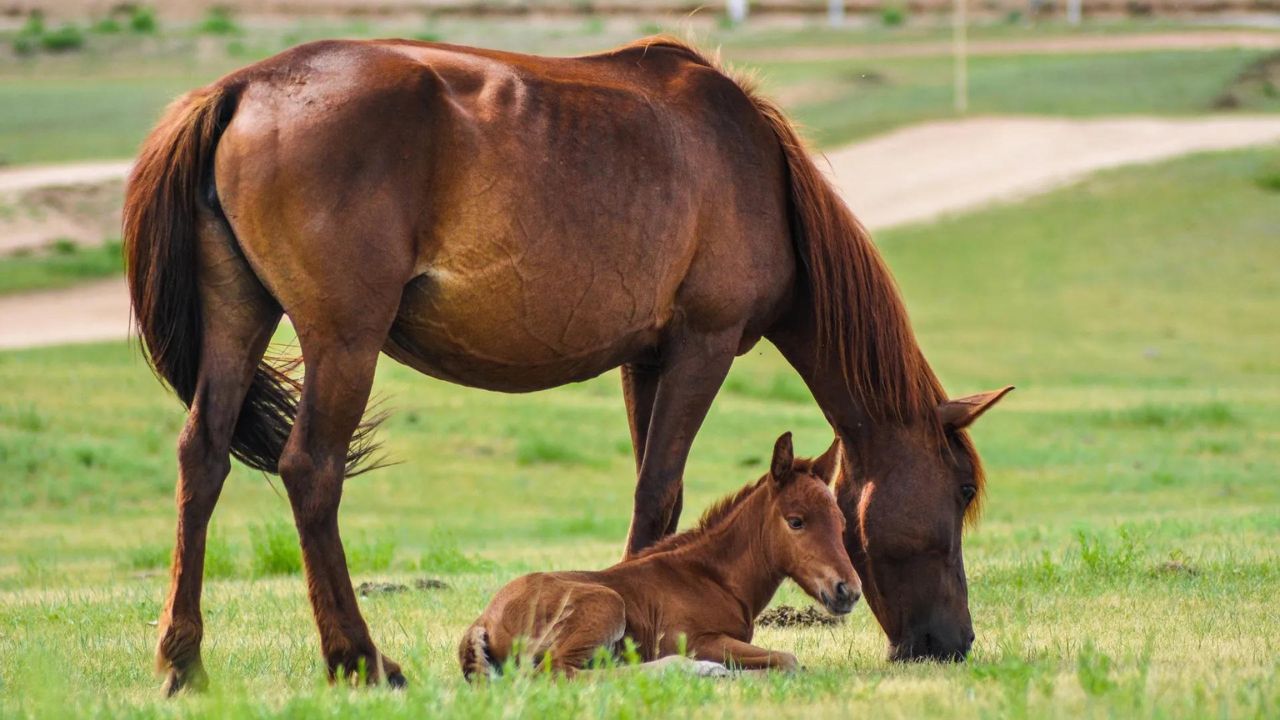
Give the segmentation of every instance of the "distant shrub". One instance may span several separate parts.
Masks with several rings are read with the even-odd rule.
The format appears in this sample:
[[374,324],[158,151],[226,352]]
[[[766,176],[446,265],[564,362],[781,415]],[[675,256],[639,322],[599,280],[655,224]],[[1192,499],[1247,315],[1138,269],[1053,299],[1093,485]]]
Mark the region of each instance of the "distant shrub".
[[301,553],[296,532],[291,526],[283,523],[266,523],[248,528],[253,558],[253,575],[258,576],[297,574],[302,569]]
[[15,53],[21,55],[29,55],[34,53],[38,48],[41,37],[45,30],[43,15],[40,11],[33,11],[28,15],[27,19],[12,39],[12,47]]
[[169,565],[172,554],[172,549],[168,544],[145,546],[131,549],[126,552],[123,561],[124,566],[128,569],[138,571],[161,569]]
[[204,573],[206,578],[215,579],[235,577],[238,573],[235,548],[220,535],[210,533],[207,538],[204,565]]
[[354,540],[348,539],[344,541],[348,565],[351,572],[377,572],[384,571],[390,568],[397,544],[395,539],[386,536],[377,538],[361,537]]
[[1110,426],[1157,429],[1161,428],[1220,427],[1238,424],[1240,419],[1230,405],[1219,401],[1213,401],[1204,404],[1174,405],[1145,404],[1121,410],[1105,411],[1095,415],[1097,424]]
[[1111,677],[1114,662],[1111,658],[1096,648],[1089,640],[1081,649],[1077,658],[1077,678],[1084,692],[1090,696],[1098,696],[1103,695],[1116,688],[1117,684]]
[[1280,169],[1276,169],[1271,171],[1265,172],[1257,178],[1257,185],[1262,189],[1273,192],[1280,192]]
[[128,27],[131,32],[139,34],[154,34],[158,29],[158,22],[154,10],[148,7],[142,6],[131,6],[128,11]]
[[43,34],[45,30],[44,17],[42,11],[36,10],[30,13],[18,32],[21,35],[38,36]]
[[516,455],[517,463],[521,465],[554,464],[572,466],[586,466],[600,468],[606,467],[608,463],[606,459],[588,454],[582,451],[577,440],[555,438],[534,434],[520,437],[517,442]]
[[427,549],[421,555],[416,567],[417,571],[439,574],[450,574],[485,571],[493,568],[493,562],[467,555],[461,551],[457,543],[452,537],[441,534],[432,538]]
[[90,28],[91,32],[99,34],[117,34],[123,31],[124,27],[118,19],[112,16],[108,16],[93,23]]
[[1119,531],[1117,541],[1113,543],[1103,537],[1081,530],[1076,532],[1081,562],[1084,568],[1094,574],[1108,576],[1123,575],[1132,570],[1140,556],[1137,538],[1131,530],[1122,527]]
[[53,253],[57,255],[71,255],[76,253],[79,249],[77,244],[74,240],[63,237],[55,239],[51,244],[50,248]]
[[895,5],[885,5],[880,12],[880,18],[883,25],[887,27],[897,27],[903,25],[906,21],[906,12],[902,7]]
[[207,34],[220,35],[240,34],[241,29],[234,19],[231,10],[224,6],[216,6],[209,9],[205,17],[198,26],[200,32]]

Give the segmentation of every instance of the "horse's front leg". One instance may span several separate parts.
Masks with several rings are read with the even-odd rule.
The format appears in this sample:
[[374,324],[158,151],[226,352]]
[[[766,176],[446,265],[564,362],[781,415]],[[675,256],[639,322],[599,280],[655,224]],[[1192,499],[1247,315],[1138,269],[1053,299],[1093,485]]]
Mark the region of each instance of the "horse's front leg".
[[[685,331],[668,336],[661,350],[661,366],[645,431],[626,555],[633,556],[676,529],[682,497],[682,476],[692,443],[731,365],[741,338],[741,328],[734,329],[710,335]],[[637,434],[635,418],[637,413],[633,410],[633,435]],[[629,411],[635,401],[628,398]],[[636,401],[643,393],[636,393]]]
[[790,672],[799,669],[798,659],[791,653],[767,650],[725,635],[716,635],[700,639],[692,648],[692,654],[699,660],[721,663],[732,668],[747,670],[777,670]]

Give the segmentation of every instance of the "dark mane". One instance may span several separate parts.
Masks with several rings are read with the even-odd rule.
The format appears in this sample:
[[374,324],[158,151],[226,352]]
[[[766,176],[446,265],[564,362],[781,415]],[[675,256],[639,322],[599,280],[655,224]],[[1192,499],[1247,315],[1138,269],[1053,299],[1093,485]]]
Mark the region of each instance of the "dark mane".
[[[815,165],[798,130],[777,105],[758,93],[754,80],[723,66],[718,57],[706,55],[674,36],[657,36],[636,41],[624,47],[662,48],[678,51],[730,78],[744,92],[778,137],[791,174],[793,226],[813,302],[820,344],[835,349],[846,384],[874,420],[907,423],[923,422],[935,432],[940,453],[949,451],[948,433],[937,419],[936,408],[949,398],[919,347],[897,284],[868,232]],[[953,432],[958,448],[973,468],[978,494],[965,516],[969,522],[979,516],[984,487],[984,475],[978,454],[964,431]]]

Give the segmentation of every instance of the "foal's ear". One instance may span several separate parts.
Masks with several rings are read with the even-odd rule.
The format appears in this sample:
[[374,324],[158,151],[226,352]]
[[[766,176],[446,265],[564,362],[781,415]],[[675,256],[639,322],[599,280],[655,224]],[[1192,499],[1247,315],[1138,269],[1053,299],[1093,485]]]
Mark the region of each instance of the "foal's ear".
[[826,451],[814,460],[811,469],[812,474],[824,481],[828,485],[832,485],[840,468],[840,456],[841,448],[840,439],[837,437]]
[[944,426],[953,430],[965,429],[1007,394],[1014,389],[1014,386],[1007,386],[999,390],[985,392],[949,400],[939,405],[936,411],[939,419]]
[[790,480],[793,475],[794,455],[793,451],[792,436],[791,432],[786,432],[776,441],[771,462],[770,473],[775,482],[782,484]]

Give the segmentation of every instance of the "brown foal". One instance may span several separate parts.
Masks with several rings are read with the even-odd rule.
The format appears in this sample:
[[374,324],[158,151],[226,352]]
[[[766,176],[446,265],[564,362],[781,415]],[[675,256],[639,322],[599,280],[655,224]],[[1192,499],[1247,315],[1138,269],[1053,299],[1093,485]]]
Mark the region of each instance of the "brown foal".
[[[250,467],[279,474],[292,506],[323,653],[332,678],[365,666],[371,679],[404,682],[398,666],[377,651],[352,589],[339,532],[338,511],[345,481],[368,456],[366,405],[381,352],[434,377],[489,390],[524,392],[564,385],[620,367],[638,474],[626,555],[635,556],[677,529],[683,472],[693,440],[735,357],[768,337],[802,376],[841,442],[837,498],[848,520],[844,542],[896,657],[962,658],[972,639],[961,547],[963,520],[976,514],[982,487],[981,464],[963,429],[1003,393],[949,401],[917,345],[894,282],[868,235],[823,177],[781,111],[689,47],[657,37],[596,56],[547,58],[405,40],[327,41],[303,45],[234,73],[175,102],[144,144],[127,188],[123,233],[129,285],[139,331],[156,371],[191,409],[178,444],[178,525],[169,596],[160,620],[157,662],[170,692],[202,682],[200,597],[206,529],[234,456]],[[305,370],[301,382],[263,355],[283,313],[296,329]]]
[[816,461],[794,459],[790,432],[777,440],[768,474],[709,508],[696,528],[670,537],[634,557],[602,571],[536,573],[520,577],[502,588],[464,636],[458,650],[462,672],[469,679],[500,671],[508,661],[527,662],[570,675],[586,667],[601,649],[620,657],[629,638],[640,658],[647,662],[685,651],[694,658],[744,669],[796,669],[795,656],[750,645],[756,617],[765,609],[783,580],[788,577],[834,614],[848,614],[860,594],[860,584],[842,543],[844,520],[829,486],[834,470],[834,449]]

